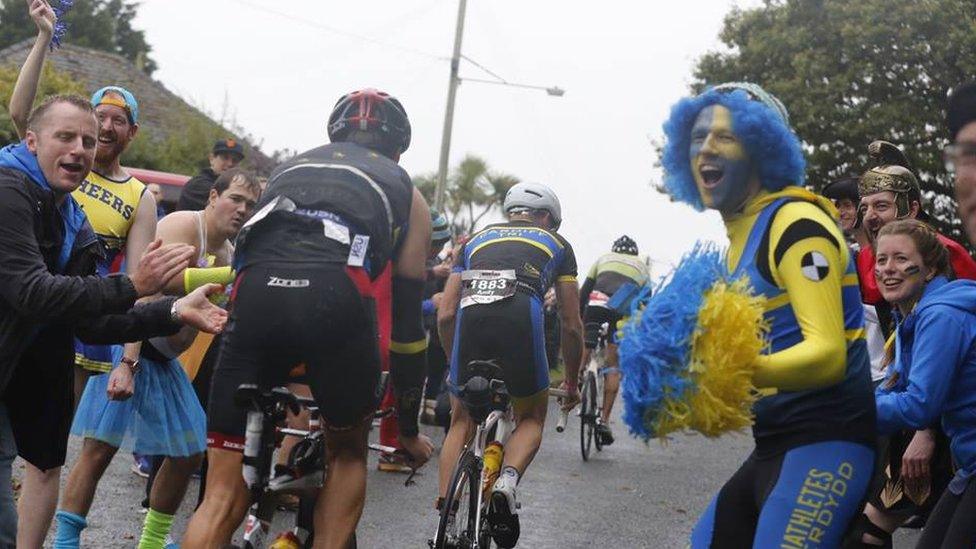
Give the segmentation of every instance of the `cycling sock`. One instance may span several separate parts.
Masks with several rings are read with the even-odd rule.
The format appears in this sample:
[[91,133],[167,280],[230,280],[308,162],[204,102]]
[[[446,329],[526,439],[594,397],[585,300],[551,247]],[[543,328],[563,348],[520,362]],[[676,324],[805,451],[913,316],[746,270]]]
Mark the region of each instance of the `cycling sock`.
[[504,466],[501,471],[500,476],[509,476],[514,477],[515,482],[517,485],[520,479],[520,475],[518,471],[515,467],[511,466]]
[[57,527],[55,535],[54,546],[55,549],[78,549],[80,545],[80,533],[88,525],[85,517],[69,512],[62,510],[57,510],[55,517]]
[[166,514],[150,508],[145,519],[138,549],[163,549],[166,544],[166,538],[171,528],[174,519],[174,515]]

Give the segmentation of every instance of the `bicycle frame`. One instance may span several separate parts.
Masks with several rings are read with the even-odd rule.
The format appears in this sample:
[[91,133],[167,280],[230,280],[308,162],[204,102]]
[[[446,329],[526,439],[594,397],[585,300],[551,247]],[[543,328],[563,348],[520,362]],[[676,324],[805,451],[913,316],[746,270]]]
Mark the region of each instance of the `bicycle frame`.
[[[477,426],[474,440],[474,447],[470,448],[479,461],[480,467],[480,478],[479,487],[483,486],[486,481],[484,465],[483,464],[484,452],[489,442],[489,437],[492,427],[496,428],[494,437],[492,441],[498,441],[504,445],[514,428],[514,420],[510,406],[504,411],[491,411],[483,423]],[[477,509],[474,523],[475,527],[474,536],[475,541],[481,539],[482,513],[484,509],[484,491],[479,488],[477,498]]]
[[[251,503],[245,523],[243,541],[246,548],[264,548],[275,513],[275,502],[278,495],[285,494],[306,495],[310,492],[317,492],[323,485],[326,473],[325,434],[321,427],[321,419],[318,406],[313,399],[295,396],[281,386],[267,393],[253,395],[247,418],[255,423],[247,434],[245,445],[254,445],[258,450],[257,454],[245,460],[243,471],[251,498]],[[273,454],[285,436],[298,437],[301,443],[310,445],[312,455],[321,455],[321,467],[315,461],[315,468],[302,472],[300,476],[294,477],[290,475],[273,476]],[[295,413],[298,409],[307,409],[310,413],[309,430],[281,427],[288,409]],[[312,533],[311,520],[305,521],[298,512],[293,531],[303,545]],[[369,442],[368,449],[372,451],[397,453],[395,448]],[[381,417],[393,411],[384,410],[376,412],[375,417]]]
[[589,362],[586,366],[586,371],[594,373],[596,383],[596,401],[594,404],[595,409],[600,413],[602,413],[603,402],[604,398],[604,382],[607,346],[606,338],[601,336],[597,347],[591,354]]

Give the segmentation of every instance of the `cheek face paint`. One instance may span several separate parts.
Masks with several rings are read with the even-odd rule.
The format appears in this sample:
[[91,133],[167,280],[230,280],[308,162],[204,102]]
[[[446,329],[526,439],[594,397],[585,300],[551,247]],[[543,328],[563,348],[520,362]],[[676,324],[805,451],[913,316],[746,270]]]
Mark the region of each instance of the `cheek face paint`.
[[921,268],[914,264],[910,264],[903,268],[904,274],[909,275],[914,275],[920,273]]
[[711,105],[702,110],[696,119],[692,129],[692,138],[689,151],[692,173],[703,203],[707,207],[724,212],[732,212],[746,200],[749,190],[749,182],[753,171],[753,167],[743,146],[733,131],[731,113],[726,107],[719,105]]

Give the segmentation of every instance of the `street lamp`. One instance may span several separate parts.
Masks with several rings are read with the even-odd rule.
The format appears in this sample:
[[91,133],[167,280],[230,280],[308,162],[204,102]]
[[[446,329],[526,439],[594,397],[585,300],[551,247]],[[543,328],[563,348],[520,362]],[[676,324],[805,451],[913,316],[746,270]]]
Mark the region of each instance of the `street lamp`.
[[[446,187],[446,181],[455,102],[457,90],[462,78],[458,74],[461,57],[461,45],[467,0],[460,0],[453,53],[451,60],[448,92],[439,163],[438,176],[435,194],[434,208],[442,211]],[[481,68],[496,78],[496,80],[469,78],[463,79],[468,81],[522,88],[545,90],[548,96],[559,97],[565,95],[565,90],[557,86],[550,87],[515,83],[509,82],[481,66]]]
[[458,81],[466,81],[519,88],[545,90],[548,96],[560,97],[565,94],[565,90],[556,86],[549,87],[545,86],[533,85],[510,82],[502,79],[494,80],[483,79],[479,78],[459,77]]

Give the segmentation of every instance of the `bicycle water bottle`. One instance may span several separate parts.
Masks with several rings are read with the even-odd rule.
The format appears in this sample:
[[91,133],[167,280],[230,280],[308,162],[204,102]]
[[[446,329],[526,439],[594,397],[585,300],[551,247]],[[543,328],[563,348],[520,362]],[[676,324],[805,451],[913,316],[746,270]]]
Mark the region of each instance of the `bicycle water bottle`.
[[292,532],[284,532],[277,537],[268,547],[268,549],[301,549],[302,545],[298,537]]
[[243,476],[246,484],[249,489],[259,480],[259,473],[256,467],[260,450],[264,418],[261,412],[252,410],[247,413],[247,420],[243,466]]
[[503,457],[503,447],[501,443],[494,441],[487,445],[484,452],[483,463],[483,474],[484,482],[483,491],[489,492],[492,488],[499,475]]

